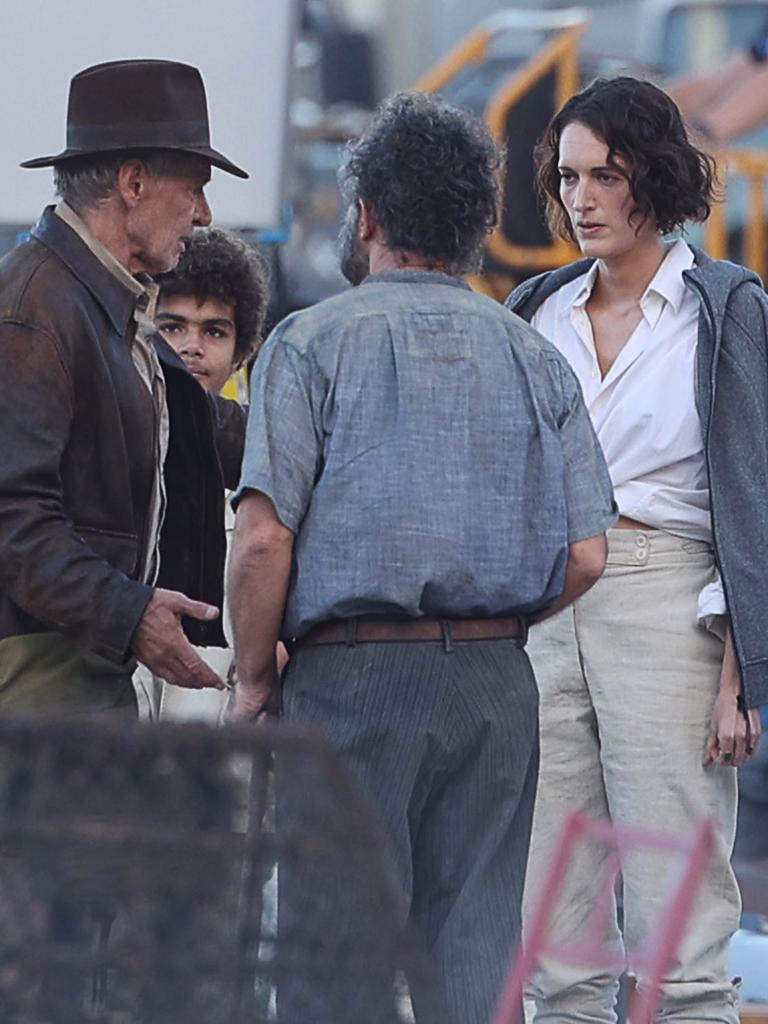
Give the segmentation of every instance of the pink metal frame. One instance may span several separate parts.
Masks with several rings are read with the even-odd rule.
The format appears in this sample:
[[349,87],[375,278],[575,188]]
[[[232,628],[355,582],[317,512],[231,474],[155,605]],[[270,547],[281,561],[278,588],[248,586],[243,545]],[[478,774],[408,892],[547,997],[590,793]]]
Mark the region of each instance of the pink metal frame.
[[[711,855],[715,833],[713,820],[705,817],[692,837],[682,838],[657,830],[618,826],[577,813],[569,817],[526,932],[526,941],[512,963],[492,1024],[518,1024],[524,985],[541,954],[552,955],[566,964],[594,966],[622,972],[626,965],[624,956],[618,957],[600,941],[614,911],[614,892],[623,857],[631,850],[656,850],[680,855],[682,868],[678,882],[659,921],[656,934],[647,938],[643,948],[632,952],[633,965],[644,969],[644,987],[635,994],[630,1013],[631,1024],[653,1024],[660,999],[662,981],[685,931],[697,893]],[[593,911],[578,942],[554,943],[547,933],[576,844],[589,839],[606,844],[611,850]]]

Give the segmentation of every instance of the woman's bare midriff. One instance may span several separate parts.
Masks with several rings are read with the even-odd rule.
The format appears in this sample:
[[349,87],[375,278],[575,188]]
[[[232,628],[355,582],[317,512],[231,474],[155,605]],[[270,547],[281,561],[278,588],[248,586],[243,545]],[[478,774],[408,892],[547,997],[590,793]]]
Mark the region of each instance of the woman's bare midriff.
[[616,528],[627,529],[631,529],[648,531],[657,529],[644,523],[626,516],[620,515],[618,520],[615,525]]

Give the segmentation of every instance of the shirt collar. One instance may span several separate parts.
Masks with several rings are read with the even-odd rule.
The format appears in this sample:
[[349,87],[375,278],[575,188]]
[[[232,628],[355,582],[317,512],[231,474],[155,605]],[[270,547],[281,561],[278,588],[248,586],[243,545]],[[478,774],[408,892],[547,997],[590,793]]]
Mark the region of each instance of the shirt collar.
[[598,269],[598,262],[596,259],[587,273],[577,286],[576,294],[573,300],[569,302],[569,306],[574,307],[584,307],[591,295],[597,277]]
[[54,213],[74,231],[101,264],[137,298],[137,307],[151,319],[153,319],[159,289],[149,276],[144,274],[138,279],[131,275],[128,271],[92,233],[82,219],[69,204],[62,200],[54,207]]
[[683,239],[678,239],[669,248],[662,262],[653,278],[647,287],[641,301],[641,307],[645,299],[654,293],[670,304],[674,312],[678,313],[686,293],[687,287],[683,278],[683,271],[692,268],[694,261],[693,252]]
[[383,282],[443,284],[466,289],[471,291],[470,286],[463,278],[436,271],[430,271],[399,269],[393,269],[370,274],[360,283],[363,285]]
[[[678,312],[685,296],[687,287],[682,275],[684,270],[690,269],[694,263],[694,253],[683,239],[678,239],[668,249],[661,264],[641,297],[640,304],[644,317],[654,326],[667,301],[675,313]],[[598,261],[595,260],[586,274],[564,286],[558,294],[558,314],[567,314],[572,308],[584,308],[591,295],[598,274]]]
[[573,308],[583,309],[590,296],[594,286],[598,270],[598,265],[595,259],[587,272],[563,285],[556,294],[557,310],[557,316],[569,316]]

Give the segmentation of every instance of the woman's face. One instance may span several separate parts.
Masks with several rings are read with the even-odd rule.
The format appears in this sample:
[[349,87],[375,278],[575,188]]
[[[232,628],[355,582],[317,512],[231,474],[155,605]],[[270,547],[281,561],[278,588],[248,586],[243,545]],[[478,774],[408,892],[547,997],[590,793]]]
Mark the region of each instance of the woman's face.
[[619,155],[610,163],[607,143],[581,122],[570,122],[561,133],[558,161],[560,176],[560,198],[570,219],[577,242],[583,254],[594,258],[609,259],[620,257],[647,243],[649,239],[658,240],[655,222],[650,218],[641,219],[639,214],[632,215],[636,204],[630,190],[626,163]]

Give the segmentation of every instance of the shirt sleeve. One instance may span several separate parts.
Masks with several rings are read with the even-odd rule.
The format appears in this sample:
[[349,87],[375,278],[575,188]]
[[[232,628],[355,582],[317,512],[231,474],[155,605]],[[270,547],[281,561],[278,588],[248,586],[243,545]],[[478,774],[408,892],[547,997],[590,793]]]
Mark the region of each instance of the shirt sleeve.
[[251,380],[251,398],[240,482],[231,502],[234,509],[247,491],[259,491],[271,499],[279,519],[292,532],[297,533],[307,509],[322,459],[322,431],[318,423],[319,415],[313,396],[313,382],[307,357],[295,349],[286,338],[286,330],[281,323],[273,332],[255,362]]
[[705,586],[699,594],[697,608],[697,621],[698,625],[712,633],[724,642],[727,623],[727,609],[724,591],[721,578],[718,572],[716,579]]
[[563,411],[558,423],[565,467],[565,484],[568,518],[568,542],[572,543],[599,535],[615,524],[619,514],[613,496],[613,489],[606,463],[584,402],[578,381],[568,366],[558,365],[562,383]]

